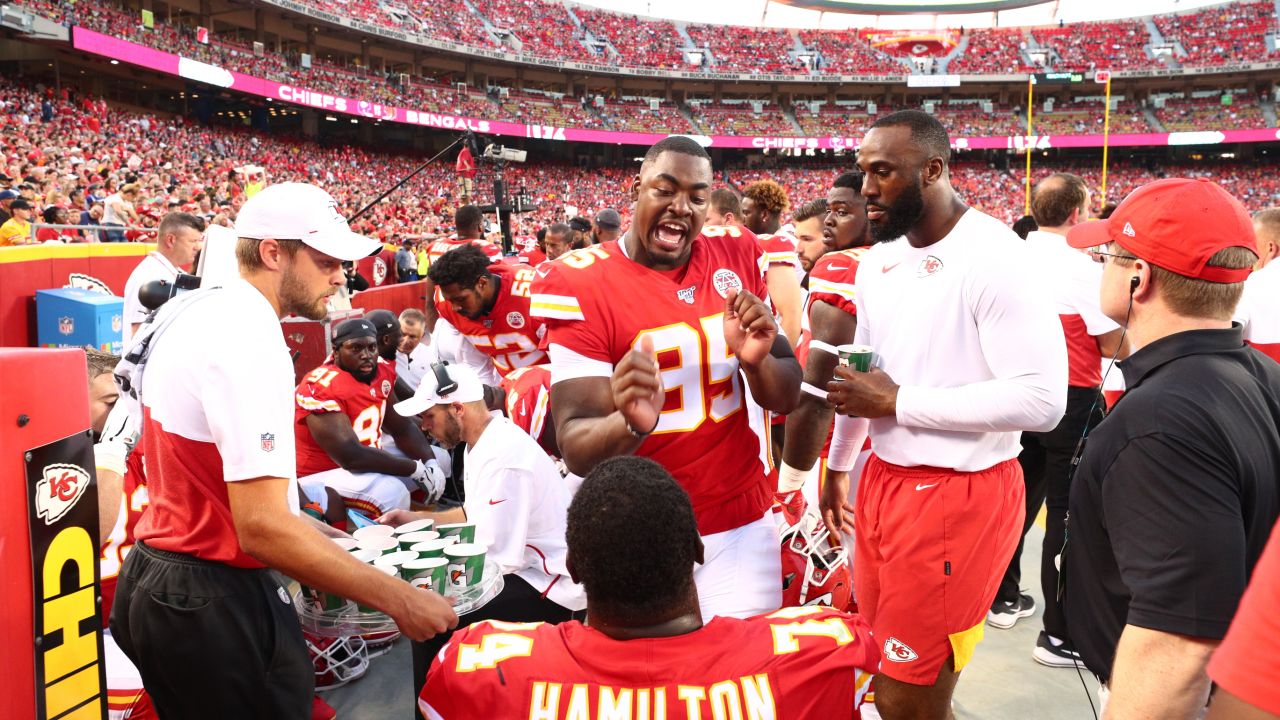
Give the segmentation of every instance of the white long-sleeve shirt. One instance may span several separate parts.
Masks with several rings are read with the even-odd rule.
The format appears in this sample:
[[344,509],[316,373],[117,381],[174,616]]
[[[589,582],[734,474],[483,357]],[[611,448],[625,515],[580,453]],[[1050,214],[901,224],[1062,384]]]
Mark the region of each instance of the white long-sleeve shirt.
[[903,238],[874,246],[861,260],[856,280],[858,324],[854,342],[872,346],[880,366],[899,386],[896,417],[873,419],[870,425],[873,451],[886,462],[907,466],[933,466],[965,471],[979,471],[1019,455],[1021,431],[1049,431],[1060,421],[1066,405],[1067,361],[1062,325],[1040,284],[1044,268],[1033,267],[1024,243],[1007,226],[977,210],[969,209],[946,237],[926,248],[914,248]]
[[567,550],[566,535],[567,510],[571,499],[569,489],[553,462],[531,437],[505,418],[495,418],[488,423],[475,445],[467,450],[464,463],[465,509],[468,522],[476,524],[476,542],[487,547],[487,557],[500,567],[503,574],[514,573],[552,601],[570,610],[584,610],[586,603],[583,588],[571,581],[566,565]]

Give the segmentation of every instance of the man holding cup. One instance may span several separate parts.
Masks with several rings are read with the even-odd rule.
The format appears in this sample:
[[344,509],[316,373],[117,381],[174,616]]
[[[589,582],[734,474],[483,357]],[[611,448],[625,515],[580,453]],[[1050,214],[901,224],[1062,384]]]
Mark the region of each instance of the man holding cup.
[[[454,587],[486,582],[480,549],[504,577],[504,590],[482,607],[459,617],[460,628],[485,619],[521,622],[564,622],[586,607],[582,588],[571,580],[566,567],[565,518],[571,495],[552,460],[529,435],[505,418],[492,416],[486,406],[484,385],[471,367],[438,363],[428,373],[414,396],[395,405],[395,411],[405,416],[422,415],[422,428],[448,449],[466,442],[464,470],[465,506],[427,515],[395,510],[379,519],[394,526],[420,517],[431,517],[443,537],[457,536],[458,543],[444,549]],[[415,693],[421,689],[429,663],[448,639],[447,633],[425,643],[414,643],[414,673]]]

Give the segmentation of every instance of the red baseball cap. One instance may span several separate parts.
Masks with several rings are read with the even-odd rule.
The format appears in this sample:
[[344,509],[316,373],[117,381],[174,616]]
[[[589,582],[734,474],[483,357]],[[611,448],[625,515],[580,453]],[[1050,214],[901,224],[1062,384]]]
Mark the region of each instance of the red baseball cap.
[[1221,283],[1244,282],[1252,268],[1232,269],[1208,266],[1209,259],[1219,251],[1231,247],[1242,247],[1256,252],[1256,240],[1251,217],[1242,204],[1219,185],[1204,178],[1172,178],[1155,181],[1133,191],[1119,205],[1109,219],[1083,223],[1070,229],[1067,237],[1068,245],[1081,249],[1117,242],[1136,256],[1166,270],[1183,276]]

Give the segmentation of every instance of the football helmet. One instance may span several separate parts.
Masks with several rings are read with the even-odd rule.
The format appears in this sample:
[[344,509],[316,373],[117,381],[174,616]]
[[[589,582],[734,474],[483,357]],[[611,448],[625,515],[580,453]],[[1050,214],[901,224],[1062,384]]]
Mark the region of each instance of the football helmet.
[[829,531],[814,509],[807,508],[796,523],[783,528],[781,535],[783,607],[796,606],[822,605],[845,611],[852,611],[855,607],[853,600],[853,588],[847,547],[830,544]]
[[330,637],[303,630],[303,636],[314,667],[315,677],[315,689],[319,691],[326,690],[341,686],[363,676],[369,668],[369,656],[365,639],[358,635]]

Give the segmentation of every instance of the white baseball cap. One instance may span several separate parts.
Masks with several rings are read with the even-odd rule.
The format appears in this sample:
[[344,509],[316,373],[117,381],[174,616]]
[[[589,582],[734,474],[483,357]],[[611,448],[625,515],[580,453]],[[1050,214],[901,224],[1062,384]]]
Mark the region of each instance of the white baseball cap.
[[298,239],[316,250],[343,261],[357,261],[383,249],[381,243],[351,231],[345,218],[338,212],[336,203],[329,193],[317,186],[304,183],[280,183],[264,188],[246,201],[238,213],[235,223],[237,237],[256,239]]
[[[474,370],[464,365],[444,365],[441,370],[426,373],[413,396],[394,405],[395,411],[403,416],[417,415],[434,406],[442,404],[474,402],[484,400],[484,387]],[[447,375],[448,381],[456,386],[445,392],[439,392],[444,379],[443,375]]]

